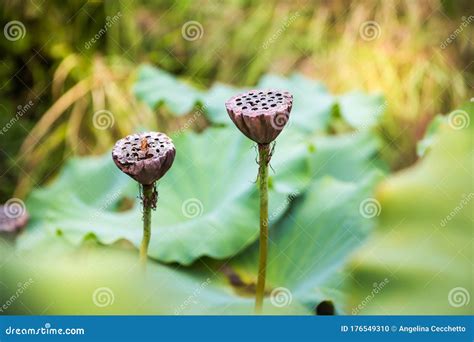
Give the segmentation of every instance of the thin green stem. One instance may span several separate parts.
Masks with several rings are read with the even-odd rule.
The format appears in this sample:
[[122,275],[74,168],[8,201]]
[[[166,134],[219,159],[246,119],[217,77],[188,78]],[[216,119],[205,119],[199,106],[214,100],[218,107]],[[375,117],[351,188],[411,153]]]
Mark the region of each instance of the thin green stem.
[[143,185],[143,200],[142,198],[143,206],[143,237],[140,249],[140,261],[142,265],[143,269],[146,269],[146,265],[148,257],[148,248],[151,236],[151,213],[155,199],[154,184],[149,185]]
[[259,315],[262,311],[264,294],[265,294],[266,267],[267,261],[268,237],[268,165],[270,158],[270,144],[258,144],[259,158],[259,173],[258,177],[259,181],[260,205],[260,229],[259,252],[259,266],[256,293],[255,312]]

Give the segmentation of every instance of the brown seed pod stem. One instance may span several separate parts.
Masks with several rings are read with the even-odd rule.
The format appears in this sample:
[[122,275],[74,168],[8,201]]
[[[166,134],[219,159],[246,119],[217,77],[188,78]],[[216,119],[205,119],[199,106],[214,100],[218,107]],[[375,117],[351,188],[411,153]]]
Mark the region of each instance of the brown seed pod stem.
[[112,157],[116,165],[120,170],[134,179],[140,184],[140,198],[143,208],[143,237],[140,248],[140,260],[144,269],[146,267],[148,251],[151,235],[151,214],[152,210],[156,209],[158,194],[156,188],[156,183],[171,167],[174,160],[176,151],[171,139],[162,133],[156,132],[147,132],[145,133],[133,134],[117,141],[112,152]]
[[260,239],[259,266],[256,291],[255,313],[261,313],[263,304],[263,300],[265,293],[265,285],[268,243],[268,167],[273,153],[274,145],[270,147],[280,133],[288,122],[293,104],[293,96],[287,91],[275,89],[268,89],[266,90],[251,90],[245,93],[237,95],[231,98],[225,103],[226,109],[230,118],[239,130],[246,136],[258,144],[258,159],[259,170],[258,175],[260,199]]
[[157,192],[154,183],[150,185],[142,185],[143,189],[142,190],[143,216],[143,236],[140,249],[140,261],[145,269],[148,256],[148,248],[151,236],[151,212],[156,208],[157,198]]
[[258,175],[259,183],[260,205],[260,233],[259,264],[256,292],[255,313],[261,313],[265,291],[266,268],[268,249],[268,166],[271,157],[270,144],[258,144],[259,158],[259,170]]

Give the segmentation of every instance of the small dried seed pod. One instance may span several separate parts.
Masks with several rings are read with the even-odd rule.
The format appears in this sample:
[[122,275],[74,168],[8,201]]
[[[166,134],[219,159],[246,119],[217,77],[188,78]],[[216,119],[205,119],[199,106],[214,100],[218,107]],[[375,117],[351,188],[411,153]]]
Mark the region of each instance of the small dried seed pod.
[[151,185],[162,177],[169,169],[173,163],[175,157],[176,151],[171,139],[163,133],[155,132],[147,132],[130,135],[118,141],[115,145],[112,152],[112,156],[115,163],[119,169],[143,185]]
[[0,205],[0,234],[13,235],[20,232],[26,225],[29,218],[28,214],[23,206],[22,207],[18,206],[17,207],[15,203],[9,204],[8,203],[4,205]]
[[228,113],[231,119],[240,131],[250,139],[260,144],[268,144],[275,140],[289,120],[289,116],[292,108],[293,98],[290,92],[272,89],[267,90],[251,90],[245,93],[233,97],[228,100],[225,105]]

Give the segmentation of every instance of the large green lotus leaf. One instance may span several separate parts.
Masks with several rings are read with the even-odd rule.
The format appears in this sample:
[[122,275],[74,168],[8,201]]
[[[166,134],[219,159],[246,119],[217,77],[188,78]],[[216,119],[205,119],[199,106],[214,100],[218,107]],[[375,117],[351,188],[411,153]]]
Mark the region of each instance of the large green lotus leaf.
[[[187,264],[204,255],[222,258],[235,254],[257,238],[258,228],[258,195],[255,183],[257,168],[254,159],[256,155],[251,143],[234,129],[211,129],[202,135],[190,134],[179,135],[175,141],[178,153],[175,163],[158,187],[160,196],[158,208],[152,217],[153,232],[149,255],[161,261]],[[36,230],[60,231],[70,240],[78,245],[86,235],[93,234],[103,243],[109,244],[121,239],[132,241],[137,247],[141,239],[141,213],[137,198],[138,185],[121,173],[110,160],[110,155],[100,157],[73,159],[66,166],[58,179],[48,187],[34,191],[27,203],[32,218],[29,228],[20,238],[19,245],[30,249],[39,235],[30,233]],[[366,134],[323,137],[309,143],[296,131],[291,129],[283,132],[276,145],[271,164],[275,171],[270,173],[270,208],[275,214],[270,216],[270,224],[275,223],[288,207],[288,196],[295,197],[301,194],[313,178],[331,175],[344,180],[353,180],[374,167],[372,160],[378,148],[377,142]],[[119,211],[126,203],[132,207],[129,211]]]
[[359,130],[363,130],[368,129],[378,124],[379,121],[386,109],[386,103],[383,95],[379,93],[369,94],[359,91],[354,91],[338,96],[338,107],[342,117],[350,126]]
[[[253,314],[254,300],[251,295],[242,296],[233,288],[225,275],[206,266],[190,269],[177,266],[166,266],[152,261],[148,261],[146,275],[142,271],[136,253],[115,250],[111,247],[101,248],[89,244],[78,249],[59,236],[44,236],[42,244],[36,246],[35,250],[24,253],[13,252],[5,248],[0,248],[2,264],[0,271],[0,301],[9,304],[1,309],[4,314],[94,314],[118,314],[199,315]],[[296,302],[284,308],[276,308],[270,305],[265,306],[264,314],[312,314]]]
[[[17,289],[19,283],[30,283],[22,298],[22,303],[14,304],[8,309],[10,313],[58,314],[252,314],[254,305],[254,284],[256,280],[257,244],[229,263],[217,267],[208,259],[202,259],[190,269],[175,264],[168,267],[149,260],[146,277],[141,273],[137,253],[114,252],[112,247],[98,249],[89,242],[78,249],[67,241],[63,236],[47,232],[34,250],[24,250],[14,256],[1,257],[5,262],[0,270],[3,288],[2,295],[8,298],[10,292]],[[380,173],[370,173],[358,182],[342,182],[329,177],[314,181],[305,194],[296,200],[289,213],[271,230],[267,284],[267,295],[264,302],[264,314],[313,314],[320,311],[321,303],[334,303],[337,312],[342,312],[345,296],[341,289],[345,277],[342,268],[349,255],[360,245],[370,231],[373,221],[363,218],[358,211],[361,201],[370,196],[375,183],[380,179]],[[130,281],[123,282],[124,274]],[[234,274],[229,274],[229,269],[233,269]],[[240,277],[241,284],[234,279]]]
[[[388,171],[387,167],[377,155],[382,147],[381,139],[370,131],[364,131],[335,135],[305,135],[296,127],[291,125],[281,133],[276,142],[274,156],[271,160],[280,163],[288,162],[292,164],[303,163],[298,169],[309,169],[309,172],[288,174],[285,178],[285,182],[292,178],[292,184],[298,181],[302,184],[308,184],[308,179],[301,179],[302,175],[309,178],[309,180],[324,177],[329,175],[338,179],[346,181],[357,181],[374,169],[380,169]],[[308,154],[308,158],[296,160],[291,159],[304,153],[305,150]],[[277,186],[284,186],[283,181]]]
[[290,118],[289,124],[297,126],[301,130],[305,132],[325,131],[328,126],[334,104],[335,104],[335,99],[327,90],[323,84],[305,77],[300,74],[293,74],[287,78],[275,75],[269,74],[262,77],[258,84],[257,88],[274,88],[287,90],[293,94],[294,100],[293,107]]
[[357,181],[363,178],[368,173],[375,169],[380,169],[388,171],[387,166],[378,157],[378,153],[381,149],[382,143],[379,138],[369,131],[362,131],[355,134],[346,134],[334,136],[318,136],[311,138],[310,143],[314,146],[316,151],[312,155],[310,167],[312,171],[313,178],[323,176],[329,174],[341,180],[348,181]]
[[[314,312],[316,307],[322,302],[332,302],[338,312],[343,312],[345,296],[342,291],[342,284],[347,276],[343,271],[343,266],[355,249],[360,247],[372,229],[375,221],[365,218],[360,212],[360,203],[370,197],[375,186],[382,176],[381,172],[373,171],[366,174],[356,182],[345,182],[327,177],[314,181],[302,197],[295,199],[289,211],[270,232],[267,277],[267,289],[283,288],[281,301],[290,298]],[[249,251],[231,263],[239,275],[249,283],[255,283],[258,259],[258,246],[256,242]]]
[[351,305],[348,309],[354,313],[371,314],[473,314],[473,263],[474,259],[473,232],[474,195],[472,172],[473,164],[474,103],[460,111],[455,112],[463,117],[438,123],[437,132],[432,138],[431,146],[422,159],[411,168],[393,175],[379,186],[376,197],[380,204],[381,211],[379,227],[376,234],[357,256],[353,263],[353,282],[349,291],[353,296]]
[[[258,194],[255,182],[257,170],[254,150],[250,141],[234,129],[210,129],[202,134],[181,134],[175,140],[177,155],[174,165],[158,186],[159,196],[157,211],[153,213],[151,241],[149,255],[162,261],[188,264],[205,254],[219,259],[235,254],[257,238],[258,230]],[[31,226],[19,242],[31,245],[30,231],[40,227],[62,232],[67,239],[79,244],[85,236],[93,233],[101,243],[109,244],[121,239],[126,239],[139,246],[142,234],[141,211],[137,198],[139,188],[129,177],[119,172],[108,154],[104,156],[74,159],[67,164],[57,181],[45,188],[35,190],[26,203],[31,215]],[[275,221],[287,208],[287,198],[289,194],[302,192],[309,180],[307,163],[299,161],[308,157],[295,151],[289,158],[274,159],[273,167],[278,171],[272,178],[270,208],[280,212],[274,217]],[[129,210],[119,211],[125,202],[131,204]]]
[[184,82],[177,79],[170,74],[160,69],[148,65],[144,65],[140,67],[137,80],[134,87],[134,94],[140,99],[153,109],[158,105],[164,103],[170,109],[173,114],[180,115],[184,115],[191,111],[201,95],[199,91],[193,87],[188,85]]

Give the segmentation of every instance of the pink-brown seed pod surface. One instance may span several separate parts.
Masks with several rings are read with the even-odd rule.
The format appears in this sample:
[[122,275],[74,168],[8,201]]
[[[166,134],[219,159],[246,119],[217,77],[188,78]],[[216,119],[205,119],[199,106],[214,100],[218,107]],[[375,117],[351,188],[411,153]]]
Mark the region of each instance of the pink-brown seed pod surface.
[[268,144],[275,140],[282,130],[288,121],[292,107],[293,101],[293,97],[289,92],[275,89],[269,89],[265,90],[251,90],[245,93],[237,95],[229,99],[225,104],[228,113],[231,119],[240,131],[250,139],[260,144]]
[[115,163],[119,169],[143,185],[150,185],[162,178],[172,165],[176,154],[175,148],[171,139],[163,133],[157,132],[146,132],[127,136],[116,143],[112,151],[112,156]]

